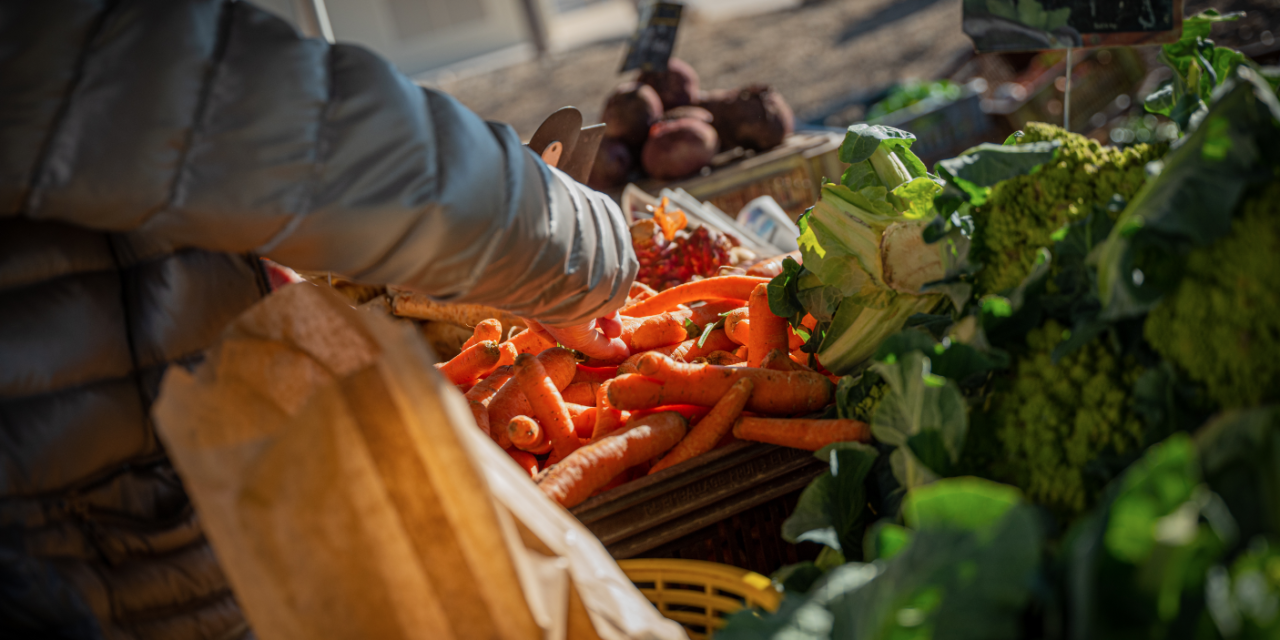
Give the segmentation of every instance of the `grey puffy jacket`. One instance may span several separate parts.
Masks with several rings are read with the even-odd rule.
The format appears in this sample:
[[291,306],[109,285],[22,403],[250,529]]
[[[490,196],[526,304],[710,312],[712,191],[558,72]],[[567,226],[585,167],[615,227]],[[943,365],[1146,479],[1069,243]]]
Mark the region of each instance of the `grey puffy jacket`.
[[298,268],[339,272],[363,282],[403,284],[443,299],[486,303],[559,325],[584,320],[623,302],[637,267],[617,206],[541,163],[506,126],[485,123],[447,96],[417,87],[365,50],[300,38],[288,24],[246,3],[224,0],[0,0],[0,637],[237,638],[249,632],[148,416],[166,366],[193,363],[227,323],[266,292],[255,254]]

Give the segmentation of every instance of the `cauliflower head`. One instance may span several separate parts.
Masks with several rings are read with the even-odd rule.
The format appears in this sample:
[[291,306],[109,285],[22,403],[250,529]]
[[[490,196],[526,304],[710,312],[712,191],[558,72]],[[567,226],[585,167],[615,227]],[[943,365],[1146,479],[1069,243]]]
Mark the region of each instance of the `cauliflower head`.
[[1142,421],[1130,410],[1130,392],[1142,369],[1115,356],[1100,337],[1053,363],[1050,354],[1068,335],[1057,321],[1050,320],[1027,334],[1027,352],[1016,360],[1012,378],[1001,381],[990,396],[989,417],[1010,480],[1035,501],[1063,514],[1074,515],[1089,507],[1093,497],[1082,473],[1085,466],[1107,450],[1123,453],[1141,445],[1143,434]]
[[1176,289],[1152,310],[1144,324],[1144,337],[1160,355],[1186,372],[1190,378],[1204,385],[1209,397],[1224,408],[1239,408],[1280,400],[1280,182],[1273,182],[1244,200],[1237,213],[1229,235],[1205,247],[1193,250],[1186,259],[1184,276]]
[[1035,173],[1006,180],[993,187],[989,201],[973,211],[975,226],[971,257],[985,266],[976,276],[977,294],[999,293],[1017,286],[1033,269],[1038,248],[1053,246],[1052,233],[1090,213],[1094,206],[1105,206],[1116,193],[1127,200],[1145,183],[1145,164],[1162,156],[1163,148],[1159,145],[1139,144],[1123,149],[1102,145],[1088,138],[1045,123],[1030,123],[1018,144],[1056,140],[1063,144],[1055,160],[1042,166]]

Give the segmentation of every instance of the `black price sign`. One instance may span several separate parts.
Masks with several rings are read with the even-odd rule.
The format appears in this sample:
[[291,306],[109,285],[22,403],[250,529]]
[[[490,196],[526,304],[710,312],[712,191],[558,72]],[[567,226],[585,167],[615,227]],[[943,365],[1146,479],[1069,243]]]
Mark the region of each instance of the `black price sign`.
[[636,32],[631,38],[627,54],[619,73],[634,69],[663,72],[667,70],[668,62],[672,53],[683,6],[681,3],[658,2],[649,2],[642,10]]
[[970,36],[979,52],[1040,50],[1168,43],[1177,41],[1181,34],[1182,0],[963,0],[963,30]]

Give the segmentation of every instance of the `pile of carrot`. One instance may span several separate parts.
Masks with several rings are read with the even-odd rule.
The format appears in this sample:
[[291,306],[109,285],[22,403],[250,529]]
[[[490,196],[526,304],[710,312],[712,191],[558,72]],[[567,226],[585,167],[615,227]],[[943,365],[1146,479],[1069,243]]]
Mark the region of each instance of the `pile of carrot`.
[[632,354],[621,362],[585,359],[529,330],[503,339],[497,320],[480,322],[458,356],[436,368],[464,392],[477,425],[537,481],[544,492],[565,507],[572,507],[598,493],[644,475],[695,464],[700,455],[740,439],[813,450],[834,442],[870,440],[867,424],[852,420],[803,418],[832,404],[835,378],[799,349],[804,341],[768,307],[766,277],[734,276],[707,278],[658,292],[637,284],[623,310],[623,338]]

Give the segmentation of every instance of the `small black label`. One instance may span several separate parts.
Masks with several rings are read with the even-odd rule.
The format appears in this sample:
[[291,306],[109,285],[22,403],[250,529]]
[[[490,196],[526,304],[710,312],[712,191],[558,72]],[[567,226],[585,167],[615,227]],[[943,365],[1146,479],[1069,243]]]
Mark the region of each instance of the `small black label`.
[[1178,25],[1181,11],[1175,11],[1175,0],[963,0],[963,29],[973,40],[978,51],[1006,51],[1075,48],[1128,43],[1112,36],[1131,33],[1135,38],[1131,44],[1143,44],[1145,39],[1138,35],[1174,31]]
[[675,43],[676,35],[683,7],[682,3],[660,2],[649,2],[642,10],[637,29],[630,40],[628,51],[619,73],[634,70],[665,72]]

